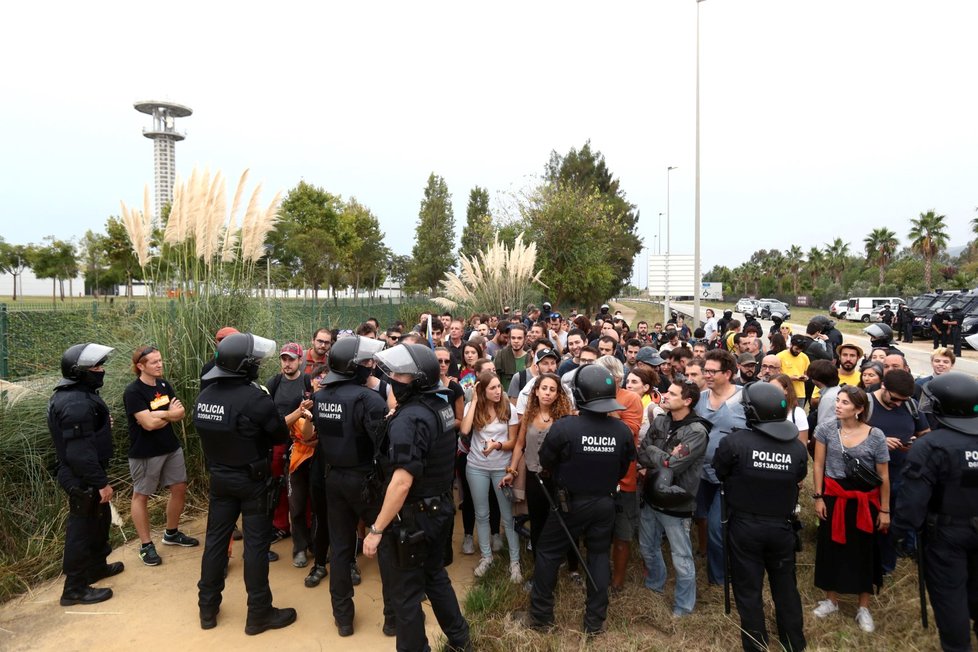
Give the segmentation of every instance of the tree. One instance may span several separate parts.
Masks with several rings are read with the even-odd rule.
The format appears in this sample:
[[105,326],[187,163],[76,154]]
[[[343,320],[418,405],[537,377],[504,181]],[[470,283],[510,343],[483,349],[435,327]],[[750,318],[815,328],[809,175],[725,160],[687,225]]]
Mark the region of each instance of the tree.
[[537,259],[544,272],[542,280],[551,290],[550,298],[554,304],[571,303],[596,306],[615,293],[622,286],[615,266],[608,262],[616,242],[614,235],[606,226],[608,207],[603,197],[595,189],[587,192],[575,186],[559,183],[543,185],[535,191],[521,208],[526,229],[526,240],[537,245]]
[[462,229],[460,255],[473,259],[481,252],[487,250],[492,243],[494,232],[491,215],[489,209],[489,195],[486,189],[476,186],[471,190],[466,215],[466,224]]
[[807,261],[806,268],[811,280],[813,290],[817,287],[820,274],[826,264],[826,254],[817,246],[812,246],[807,253]]
[[[603,204],[603,208],[598,215],[600,225],[606,232],[606,238],[609,242],[604,262],[611,265],[614,279],[608,296],[614,296],[630,280],[635,258],[642,250],[642,241],[637,232],[639,213],[634,206],[627,201],[618,179],[614,178],[606,163],[603,155],[598,151],[592,151],[589,140],[579,151],[572,148],[563,158],[554,150],[545,169],[545,180],[551,184],[559,183],[580,190],[585,196],[595,192]],[[576,231],[570,230],[561,235],[563,240]]]
[[845,270],[848,259],[849,244],[843,241],[842,238],[835,238],[832,243],[828,244],[825,251],[826,264],[833,277],[835,283],[841,285],[842,274]]
[[790,273],[792,282],[792,291],[795,296],[799,296],[799,285],[801,269],[804,264],[804,253],[799,245],[792,245],[789,249],[786,254],[788,272]]
[[17,282],[18,278],[29,265],[30,258],[29,253],[29,247],[22,245],[15,245],[7,243],[0,236],[0,273],[9,273],[13,278],[13,287],[12,300],[16,301],[18,297],[17,290]]
[[131,298],[133,294],[133,279],[141,279],[141,269],[125,227],[120,218],[111,215],[106,222],[106,239],[105,243],[107,256],[109,261],[109,270],[116,274],[118,278],[124,280],[127,288],[127,296]]
[[108,239],[106,235],[87,230],[79,244],[83,267],[86,286],[91,288],[93,296],[98,297],[100,291],[107,280],[107,276],[109,260],[106,252]]
[[924,257],[924,285],[929,290],[933,288],[931,281],[932,267],[933,260],[947,247],[949,238],[946,229],[945,216],[936,214],[934,209],[925,213],[920,213],[919,217],[911,219],[912,227],[908,235],[912,250]]
[[412,252],[412,261],[407,282],[408,287],[415,291],[426,290],[433,293],[444,277],[456,264],[456,257],[454,251],[455,223],[450,194],[444,179],[432,172],[428,178],[420,208],[416,231],[415,243]]
[[873,230],[864,240],[864,244],[868,263],[877,265],[879,269],[879,285],[884,285],[885,269],[896,252],[899,245],[895,232],[885,227],[881,227]]
[[43,238],[48,244],[33,248],[31,252],[31,266],[38,278],[52,278],[52,301],[56,301],[56,295],[59,285],[61,301],[65,299],[64,284],[65,279],[73,280],[78,273],[78,264],[74,246],[71,242],[56,239],[54,235]]
[[348,255],[345,260],[347,278],[354,287],[356,297],[362,284],[366,284],[371,293],[382,283],[386,274],[386,264],[389,254],[384,242],[384,234],[380,229],[379,222],[369,209],[352,197],[345,205],[341,218],[351,229],[354,237]]
[[396,281],[401,289],[404,288],[411,265],[411,260],[409,256],[396,254],[389,252],[388,265],[388,269],[391,280]]

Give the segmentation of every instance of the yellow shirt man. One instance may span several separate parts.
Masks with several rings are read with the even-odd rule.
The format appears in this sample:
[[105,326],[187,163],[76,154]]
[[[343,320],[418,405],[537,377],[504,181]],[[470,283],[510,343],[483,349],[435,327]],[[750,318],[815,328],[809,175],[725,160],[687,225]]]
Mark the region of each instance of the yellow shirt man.
[[781,360],[782,372],[792,378],[795,392],[798,399],[802,400],[806,397],[805,388],[805,379],[809,363],[809,357],[804,353],[793,355],[790,349],[778,353],[777,357]]

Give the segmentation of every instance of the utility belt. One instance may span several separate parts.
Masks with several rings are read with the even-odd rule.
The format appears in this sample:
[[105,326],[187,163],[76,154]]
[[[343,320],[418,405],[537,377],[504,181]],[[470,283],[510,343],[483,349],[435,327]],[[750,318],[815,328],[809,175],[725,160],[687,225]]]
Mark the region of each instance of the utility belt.
[[450,494],[446,493],[434,496],[408,501],[402,506],[402,518],[412,517],[418,513],[436,513],[444,510],[446,501],[450,503],[451,499]]
[[585,493],[578,493],[572,492],[566,488],[558,487],[556,490],[556,499],[562,513],[570,513],[570,504],[577,502],[589,502],[603,498],[609,498],[614,499],[617,492],[595,494]]
[[940,527],[954,527],[971,528],[978,533],[978,516],[972,517],[956,516],[944,514],[930,513],[927,517],[926,521],[928,528]]
[[389,527],[394,553],[394,563],[399,569],[406,570],[417,569],[423,564],[427,554],[426,534],[423,528],[419,527],[417,521],[417,514],[422,513],[434,514],[446,511],[451,504],[448,493],[409,501],[402,508],[396,521]]
[[756,513],[742,510],[738,510],[731,508],[731,516],[738,519],[787,524],[791,523],[793,519],[789,516],[776,516]]

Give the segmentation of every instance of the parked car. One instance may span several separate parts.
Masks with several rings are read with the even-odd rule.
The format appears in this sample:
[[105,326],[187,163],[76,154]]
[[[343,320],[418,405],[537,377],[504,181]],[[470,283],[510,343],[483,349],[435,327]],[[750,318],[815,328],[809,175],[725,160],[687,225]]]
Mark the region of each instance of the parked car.
[[771,319],[774,314],[779,314],[783,320],[790,319],[791,314],[788,306],[782,301],[771,299],[762,299],[759,303],[759,311],[754,315],[764,319]]
[[843,318],[848,308],[848,299],[843,299],[832,302],[829,311],[829,315],[840,319]]
[[748,298],[741,298],[737,303],[735,307],[735,312],[742,313],[746,315],[752,315],[755,308],[756,300]]
[[938,309],[947,309],[949,305],[961,291],[946,291],[927,293],[914,298],[909,304],[915,315],[913,330],[915,336],[930,337],[931,333],[931,321],[933,316]]
[[870,323],[873,319],[873,313],[881,309],[884,305],[889,304],[891,309],[895,309],[899,304],[905,303],[901,297],[854,297],[849,299],[845,318],[849,321],[861,321],[865,323]]

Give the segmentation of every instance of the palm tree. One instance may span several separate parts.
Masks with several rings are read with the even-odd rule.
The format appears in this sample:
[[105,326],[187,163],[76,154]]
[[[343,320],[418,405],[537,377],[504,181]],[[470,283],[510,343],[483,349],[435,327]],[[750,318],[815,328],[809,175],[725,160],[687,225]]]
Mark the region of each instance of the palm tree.
[[817,286],[818,278],[826,263],[825,253],[817,246],[812,246],[809,250],[807,256],[808,260],[806,266],[808,272],[811,278],[813,291]]
[[841,286],[841,277],[846,265],[848,256],[849,244],[844,242],[841,238],[836,238],[832,243],[827,245],[825,253],[827,266],[833,274],[834,282]]
[[748,286],[751,280],[751,276],[752,272],[749,268],[747,263],[744,263],[733,270],[737,283],[743,283],[743,294],[748,294]]
[[912,227],[908,235],[912,250],[924,256],[924,281],[927,289],[932,289],[931,276],[933,259],[946,248],[949,238],[947,233],[944,215],[937,215],[933,209],[925,213],[921,213],[919,217],[911,219]]
[[864,240],[865,249],[868,263],[875,263],[879,268],[879,285],[883,285],[884,281],[885,269],[894,255],[899,244],[895,232],[885,227],[874,229]]
[[797,296],[799,293],[799,276],[801,268],[804,263],[804,254],[801,248],[797,245],[792,245],[786,253],[788,270],[792,278],[792,282],[793,294]]
[[783,295],[783,286],[788,269],[788,261],[778,251],[775,255],[770,256],[764,265],[764,271],[768,274],[773,274],[778,296]]

